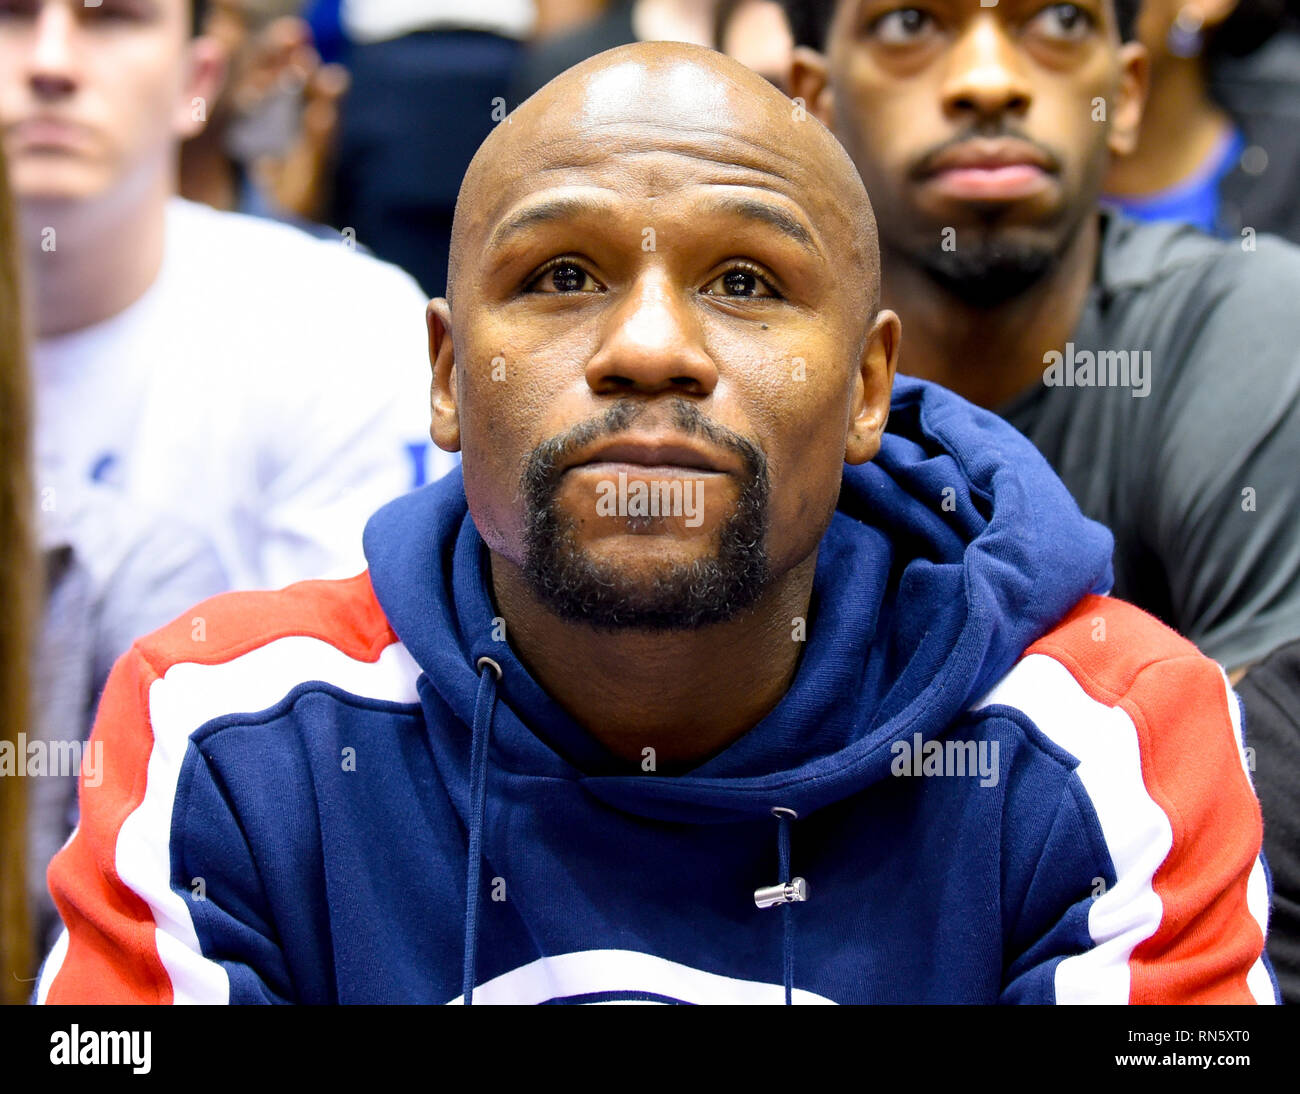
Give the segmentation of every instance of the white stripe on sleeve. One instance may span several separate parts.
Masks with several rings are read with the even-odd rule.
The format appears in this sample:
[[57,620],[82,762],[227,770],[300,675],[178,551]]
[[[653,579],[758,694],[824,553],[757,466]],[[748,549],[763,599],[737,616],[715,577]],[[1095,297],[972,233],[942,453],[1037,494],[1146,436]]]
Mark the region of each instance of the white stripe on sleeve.
[[210,720],[230,713],[265,711],[303,681],[322,680],[359,697],[406,703],[419,702],[415,684],[420,670],[403,645],[397,642],[385,648],[375,663],[353,659],[327,642],[312,637],[292,636],[278,639],[228,662],[210,665],[187,662],[174,665],[149,688],[149,707],[154,736],[143,800],[123,822],[116,845],[116,865],[120,880],[148,904],[155,920],[155,940],[161,961],[171,981],[175,1003],[228,1003],[230,983],[224,966],[203,956],[186,899],[171,888],[171,829],[178,779],[192,733]]
[[1078,759],[1077,774],[1093,804],[1116,872],[1116,882],[1092,902],[1087,923],[1094,945],[1087,952],[1064,959],[1058,964],[1055,980],[1057,1002],[1127,1004],[1130,987],[1129,960],[1134,949],[1158,930],[1164,909],[1151,881],[1172,848],[1173,836],[1169,820],[1147,792],[1143,781],[1136,727],[1124,710],[1100,703],[1087,694],[1064,665],[1044,654],[1027,655],[974,709],[998,703],[1022,710],[1044,735]]

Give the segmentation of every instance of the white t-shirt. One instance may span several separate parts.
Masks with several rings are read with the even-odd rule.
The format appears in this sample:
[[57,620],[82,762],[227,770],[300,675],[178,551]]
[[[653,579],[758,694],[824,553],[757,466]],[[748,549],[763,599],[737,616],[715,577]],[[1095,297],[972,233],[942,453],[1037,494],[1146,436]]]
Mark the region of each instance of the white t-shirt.
[[88,481],[120,491],[125,511],[151,521],[161,512],[208,535],[235,588],[273,588],[301,579],[353,575],[365,566],[360,536],[370,514],[390,499],[449,470],[457,460],[429,442],[430,380],[424,310],[427,300],[412,278],[393,265],[280,223],[218,211],[177,198],[167,204],[165,257],[159,276],[143,297],[119,314],[89,328],[36,342],[33,353],[37,391],[38,488],[43,509],[60,505],[59,492]]
[[472,4],[462,0],[342,0],[340,12],[341,22],[350,40],[365,43],[391,39],[422,30],[437,29],[479,29],[518,39],[525,39],[532,33],[536,20],[535,0],[476,0]]

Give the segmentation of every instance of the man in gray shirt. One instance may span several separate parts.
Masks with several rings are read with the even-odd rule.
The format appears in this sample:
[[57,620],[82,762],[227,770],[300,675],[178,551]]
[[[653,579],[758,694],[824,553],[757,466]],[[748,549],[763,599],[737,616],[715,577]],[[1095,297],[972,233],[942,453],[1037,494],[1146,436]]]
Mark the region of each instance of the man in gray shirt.
[[1061,475],[1085,512],[1111,527],[1116,537],[1115,596],[1127,597],[1185,634],[1231,671],[1247,667],[1300,631],[1300,251],[1271,237],[1259,237],[1252,253],[1176,224],[1142,225],[1103,213],[1097,270],[1070,340],[1044,368],[1045,379],[994,408],[1032,439]]
[[[789,84],[794,105],[830,125],[854,159],[875,207],[880,228],[884,302],[904,319],[900,370],[942,383],[980,405],[998,410],[1040,447],[1088,514],[1116,533],[1114,594],[1136,603],[1188,636],[1238,680],[1251,665],[1300,634],[1300,249],[1243,227],[1240,240],[1216,241],[1176,225],[1141,225],[1100,211],[1097,200],[1109,162],[1136,144],[1147,72],[1147,53],[1134,39],[1135,0],[1077,0],[1037,8],[968,0],[900,7],[892,0],[784,0],[796,43]],[[1288,860],[1276,840],[1295,803],[1262,792],[1266,853],[1275,866]],[[1285,995],[1300,999],[1300,966],[1269,944]],[[1285,767],[1300,748],[1290,737],[1256,760]],[[1300,876],[1278,876],[1278,894],[1300,892]],[[1278,922],[1273,933],[1300,936],[1300,922]]]
[[834,129],[855,160],[880,215],[886,300],[905,320],[901,370],[942,383],[979,404],[999,411],[1040,446],[1088,515],[1110,525],[1116,536],[1114,594],[1137,603],[1194,641],[1235,676],[1300,630],[1300,249],[1246,230],[1239,241],[1219,242],[1175,225],[1141,225],[1098,210],[1097,198],[1108,157],[1128,151],[1137,136],[1146,54],[1132,38],[1132,5],[1061,3],[1027,16],[1020,7],[961,0],[946,14],[857,0],[786,0],[797,42],[791,93]]

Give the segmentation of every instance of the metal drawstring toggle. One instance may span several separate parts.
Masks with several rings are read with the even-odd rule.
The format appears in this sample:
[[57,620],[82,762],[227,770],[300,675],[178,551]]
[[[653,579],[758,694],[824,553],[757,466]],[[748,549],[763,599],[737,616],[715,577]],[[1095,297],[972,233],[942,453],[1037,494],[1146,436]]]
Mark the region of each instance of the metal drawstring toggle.
[[[761,908],[806,901],[809,895],[807,882],[801,877],[794,877],[773,885],[762,887],[755,891],[754,897],[757,907]],[[774,807],[771,811],[778,821],[781,872],[789,877],[789,822],[799,816],[794,810],[782,807]]]
[[803,877],[797,877],[786,883],[780,883],[755,890],[754,899],[758,908],[765,908],[782,904],[807,901],[808,897],[808,885]]

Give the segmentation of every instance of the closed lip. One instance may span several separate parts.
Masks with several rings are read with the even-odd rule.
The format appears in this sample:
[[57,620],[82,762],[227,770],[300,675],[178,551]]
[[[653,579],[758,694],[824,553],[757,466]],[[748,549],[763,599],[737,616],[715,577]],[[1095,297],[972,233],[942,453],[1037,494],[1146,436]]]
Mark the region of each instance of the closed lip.
[[596,463],[622,463],[652,467],[679,467],[714,473],[732,473],[737,470],[735,460],[692,443],[670,439],[634,439],[624,438],[599,443],[581,451],[569,465],[568,469]]
[[945,149],[927,162],[923,174],[926,178],[951,170],[974,169],[994,170],[998,168],[1017,166],[1030,166],[1046,172],[1052,171],[1054,167],[1049,158],[1032,145],[1016,140],[988,140],[972,139]]
[[43,142],[63,143],[72,140],[84,140],[93,135],[93,130],[84,124],[66,119],[52,116],[36,116],[17,122],[11,127],[11,131],[18,139],[34,143]]

